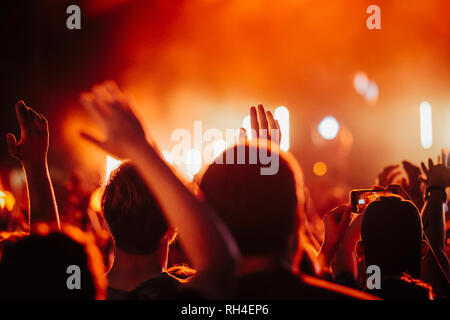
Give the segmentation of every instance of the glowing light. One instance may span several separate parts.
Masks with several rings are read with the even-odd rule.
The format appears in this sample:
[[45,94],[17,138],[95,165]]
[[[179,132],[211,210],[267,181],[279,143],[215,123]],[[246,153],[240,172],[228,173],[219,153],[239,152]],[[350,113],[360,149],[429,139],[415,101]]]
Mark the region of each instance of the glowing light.
[[339,124],[337,120],[332,116],[327,116],[319,123],[318,128],[318,130],[320,134],[323,138],[327,140],[331,140],[335,138],[337,135],[339,131]]
[[107,154],[106,161],[106,170],[105,181],[108,181],[113,170],[114,171],[121,163],[121,161],[114,158],[108,155]]
[[199,150],[195,149],[191,149],[187,152],[185,161],[186,167],[186,174],[191,181],[195,175],[196,174],[200,171],[202,164],[202,155]]
[[420,123],[421,143],[422,147],[426,149],[430,148],[432,145],[432,113],[431,106],[428,102],[424,101],[420,104]]
[[284,106],[280,106],[275,109],[274,113],[274,117],[278,122],[280,126],[281,136],[280,148],[284,151],[288,151],[290,146],[290,125],[289,110]]
[[251,122],[250,115],[246,115],[248,116],[245,116],[242,122],[242,127],[246,130],[247,134],[248,141],[249,140],[253,139],[252,138],[251,126]]
[[90,206],[93,210],[97,212],[101,212],[101,200],[102,188],[98,188],[91,194],[90,201]]
[[367,100],[371,102],[376,102],[378,99],[378,92],[379,94],[378,85],[373,81],[369,81],[365,92],[364,95],[366,99]]
[[162,153],[163,157],[165,160],[167,162],[172,165],[173,165],[173,156],[171,152],[167,150],[163,150]]
[[378,99],[379,91],[378,86],[375,81],[369,79],[366,73],[362,72],[357,72],[354,77],[353,80],[353,85],[356,91],[362,96],[369,102],[371,103],[375,103]]
[[5,207],[8,211],[12,211],[14,207],[15,203],[15,199],[11,192],[5,191],[0,191],[0,209],[4,209]]
[[313,167],[313,171],[315,175],[320,176],[322,176],[326,174],[327,170],[327,165],[323,162],[316,162]]
[[220,155],[225,151],[227,147],[227,143],[223,140],[218,140],[214,142],[213,152],[214,154],[214,158],[216,158]]
[[366,73],[362,72],[359,72],[355,74],[353,82],[354,87],[357,92],[362,95],[365,95],[369,82],[369,80]]

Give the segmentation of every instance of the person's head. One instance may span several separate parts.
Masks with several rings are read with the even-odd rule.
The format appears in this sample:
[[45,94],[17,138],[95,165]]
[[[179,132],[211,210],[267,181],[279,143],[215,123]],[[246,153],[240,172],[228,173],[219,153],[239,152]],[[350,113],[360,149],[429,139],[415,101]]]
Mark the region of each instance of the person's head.
[[[272,149],[271,153],[276,153],[279,158],[278,171],[272,175],[263,175],[261,169],[265,166],[260,159],[256,145],[246,145],[230,147],[221,155],[223,164],[214,162],[206,170],[200,181],[200,188],[208,201],[216,210],[235,238],[243,256],[248,257],[264,256],[276,254],[286,255],[296,249],[297,233],[300,222],[299,207],[303,200],[298,195],[299,191],[303,191],[303,180],[301,172],[294,158],[284,153]],[[245,164],[237,163],[238,154],[245,150]],[[258,154],[257,160],[252,165],[248,154]],[[230,158],[234,158],[234,164],[229,163]]]
[[94,244],[94,239],[76,227],[65,225],[61,231],[54,230],[47,224],[39,224],[32,230],[31,235],[8,242],[3,249],[0,264],[0,281],[1,285],[0,298],[9,299],[106,299],[106,280],[104,276],[105,271],[100,251]]
[[168,233],[169,227],[163,214],[156,200],[135,168],[129,162],[125,162],[118,167],[112,174],[109,182],[106,186],[102,198],[102,210],[111,232],[114,238],[116,248],[121,250],[129,254],[140,255],[146,255],[154,253],[161,246],[164,236]]
[[367,266],[371,265],[375,265],[379,266],[383,276],[396,276],[405,273],[409,274],[414,277],[418,277],[420,273],[420,261],[426,247],[425,243],[422,240],[422,225],[420,216],[418,210],[412,202],[404,200],[398,196],[388,196],[379,198],[368,205],[362,219],[361,230],[361,241],[358,245],[358,254],[364,258]]

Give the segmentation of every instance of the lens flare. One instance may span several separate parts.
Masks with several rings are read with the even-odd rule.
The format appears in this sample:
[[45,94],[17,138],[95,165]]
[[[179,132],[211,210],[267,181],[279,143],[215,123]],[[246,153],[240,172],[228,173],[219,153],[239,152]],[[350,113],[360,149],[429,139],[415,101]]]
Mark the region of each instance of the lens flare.
[[187,177],[191,180],[193,180],[194,176],[199,172],[202,166],[202,155],[200,151],[196,149],[190,149],[187,153],[185,159],[186,169],[186,173]]
[[12,193],[8,191],[0,191],[0,209],[5,209],[6,207],[6,210],[11,211],[13,210],[15,203],[15,199]]
[[313,167],[313,171],[315,175],[320,176],[322,176],[326,174],[327,172],[327,165],[323,162],[316,162]]
[[91,194],[90,201],[90,207],[96,212],[101,212],[101,202],[102,188],[98,188]]
[[366,92],[369,82],[369,80],[367,74],[363,72],[360,72],[356,73],[353,80],[353,84],[355,89],[359,94],[364,95]]
[[223,140],[219,140],[215,142],[214,143],[214,151],[213,149],[214,154],[214,158],[216,158],[220,155],[225,151],[227,147],[227,143]]
[[163,150],[162,153],[163,157],[165,160],[167,162],[172,165],[173,165],[173,156],[171,152],[167,150]]
[[318,127],[318,131],[323,138],[327,140],[331,140],[335,138],[337,136],[340,127],[338,121],[332,116],[327,116],[319,123]]
[[284,151],[288,151],[290,146],[290,135],[289,137],[290,129],[290,125],[289,110],[284,106],[280,106],[275,109],[274,113],[274,117],[278,122],[280,126],[281,136],[280,148]]
[[420,105],[420,126],[421,140],[421,144],[424,149],[429,149],[432,145],[432,114],[431,105],[427,101],[423,101]]
[[107,155],[106,160],[106,168],[105,181],[108,181],[113,170],[114,171],[121,163],[121,161],[116,159],[111,156]]

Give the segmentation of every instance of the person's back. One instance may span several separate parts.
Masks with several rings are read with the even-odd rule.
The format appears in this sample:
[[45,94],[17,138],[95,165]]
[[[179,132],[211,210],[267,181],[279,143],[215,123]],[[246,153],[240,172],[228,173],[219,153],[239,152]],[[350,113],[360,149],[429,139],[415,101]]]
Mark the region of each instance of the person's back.
[[375,294],[380,297],[387,300],[429,300],[434,298],[432,289],[429,285],[406,274],[402,276],[384,278],[381,282],[381,289],[377,290]]
[[421,219],[418,210],[412,202],[403,200],[398,196],[382,197],[368,205],[362,219],[361,230],[361,240],[358,244],[359,255],[364,259],[367,266],[374,265],[379,267],[381,274],[381,288],[370,290],[370,293],[386,299],[428,299],[433,296],[431,287],[416,279],[420,277],[420,269],[421,257],[427,252],[427,245],[422,239],[423,235]]
[[[243,257],[236,297],[240,299],[319,299],[362,298],[367,297],[355,291],[304,275],[296,275],[291,270],[293,260],[298,248],[298,232],[301,227],[303,198],[302,191],[303,186],[302,175],[297,163],[290,155],[281,153],[273,147],[270,152],[249,144],[229,148],[221,155],[224,165],[217,162],[210,165],[201,179],[200,187],[209,203],[215,208],[235,238]],[[272,163],[261,164],[259,151],[271,156]],[[276,169],[275,174],[264,175],[262,169],[271,166]],[[258,161],[250,161],[250,154],[256,155]],[[229,163],[234,157],[234,164]],[[243,161],[237,162],[238,157]]]
[[117,168],[113,173],[104,191],[102,199],[102,209],[115,243],[116,252],[114,263],[108,275],[109,284],[108,291],[108,299],[168,299],[178,286],[178,281],[166,273],[168,248],[169,242],[173,236],[157,202],[135,168],[127,161]]
[[0,280],[1,286],[0,299],[81,299],[85,300],[104,299],[106,291],[106,282],[104,276],[104,268],[101,255],[93,240],[82,231],[74,227],[65,225],[62,232],[52,231],[47,224],[40,224],[33,230],[31,235],[11,242],[5,245],[0,264]]

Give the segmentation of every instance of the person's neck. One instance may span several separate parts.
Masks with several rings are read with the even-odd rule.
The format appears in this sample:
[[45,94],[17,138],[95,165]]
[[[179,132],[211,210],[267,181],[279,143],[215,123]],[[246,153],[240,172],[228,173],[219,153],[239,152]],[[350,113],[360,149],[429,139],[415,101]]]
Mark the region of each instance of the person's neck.
[[167,249],[163,246],[152,254],[144,255],[137,255],[129,254],[117,248],[115,256],[114,263],[108,274],[108,279],[109,287],[116,289],[127,291],[130,291],[134,289],[143,282],[167,270]]
[[279,269],[283,268],[289,271],[290,267],[288,263],[278,256],[270,255],[265,256],[261,256],[243,257],[242,258],[239,271],[239,275],[243,275],[260,272],[268,270]]

